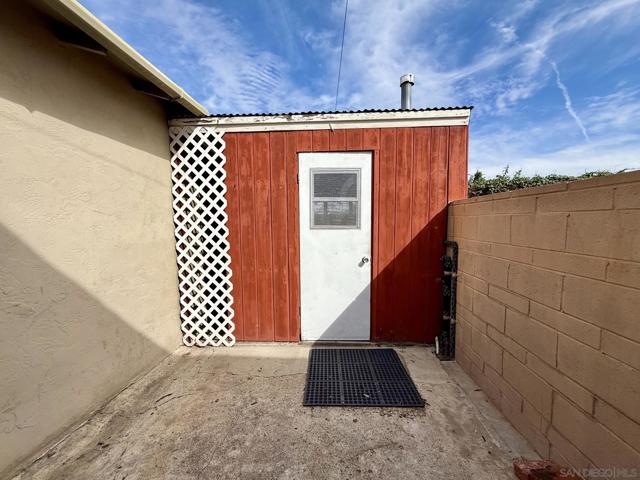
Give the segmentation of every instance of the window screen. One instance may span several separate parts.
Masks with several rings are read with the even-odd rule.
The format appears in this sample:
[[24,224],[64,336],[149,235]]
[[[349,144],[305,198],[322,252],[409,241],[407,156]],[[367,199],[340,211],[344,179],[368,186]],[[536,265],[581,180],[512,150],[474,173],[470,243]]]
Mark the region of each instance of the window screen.
[[311,169],[311,201],[312,205],[311,228],[340,228],[344,229],[359,228],[360,210],[360,169],[351,170],[335,169],[330,170],[324,169]]

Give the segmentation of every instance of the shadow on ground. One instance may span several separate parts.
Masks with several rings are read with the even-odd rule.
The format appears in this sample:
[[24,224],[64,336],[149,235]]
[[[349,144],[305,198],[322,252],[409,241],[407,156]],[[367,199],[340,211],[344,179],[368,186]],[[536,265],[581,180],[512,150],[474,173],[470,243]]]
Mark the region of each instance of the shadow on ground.
[[88,421],[19,475],[16,479],[158,478],[204,479],[209,478],[408,478],[503,479],[512,478],[511,459],[517,455],[487,427],[477,408],[460,386],[425,347],[396,347],[428,405],[423,409],[325,407],[302,407],[302,400],[308,352],[311,345],[240,345],[233,349],[199,350],[182,348],[100,410]]

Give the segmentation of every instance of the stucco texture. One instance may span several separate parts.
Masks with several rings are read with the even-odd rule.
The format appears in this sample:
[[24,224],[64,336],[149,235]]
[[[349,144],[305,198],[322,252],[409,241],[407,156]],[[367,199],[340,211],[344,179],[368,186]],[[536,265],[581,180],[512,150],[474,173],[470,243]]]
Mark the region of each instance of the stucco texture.
[[126,77],[109,64],[104,57],[59,44],[49,31],[44,20],[19,1],[3,2],[0,23],[0,283],[0,477],[72,424],[82,419],[180,345],[177,281],[171,205],[170,170],[165,110],[159,102],[134,91]]

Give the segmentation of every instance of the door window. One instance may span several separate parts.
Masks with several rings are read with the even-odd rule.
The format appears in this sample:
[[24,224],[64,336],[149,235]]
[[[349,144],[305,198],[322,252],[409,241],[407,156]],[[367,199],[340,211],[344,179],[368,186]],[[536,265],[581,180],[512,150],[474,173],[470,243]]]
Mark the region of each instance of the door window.
[[360,169],[311,169],[311,180],[310,184],[311,190],[311,229],[360,229]]

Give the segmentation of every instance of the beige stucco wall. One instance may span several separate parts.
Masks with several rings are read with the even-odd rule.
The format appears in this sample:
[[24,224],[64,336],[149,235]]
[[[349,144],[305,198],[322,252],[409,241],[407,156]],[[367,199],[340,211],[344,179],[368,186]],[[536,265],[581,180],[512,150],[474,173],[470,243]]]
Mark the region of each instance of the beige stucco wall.
[[455,202],[449,208],[449,237],[457,241],[460,248],[456,359],[519,431],[523,433],[541,455],[576,468],[640,467],[640,171],[565,184],[560,184]]
[[107,400],[177,347],[180,342],[176,268],[172,220],[168,142],[165,112],[159,102],[134,91],[125,77],[107,63],[106,58],[59,44],[47,30],[42,19],[18,1],[3,2],[0,20],[0,472],[8,470]]

